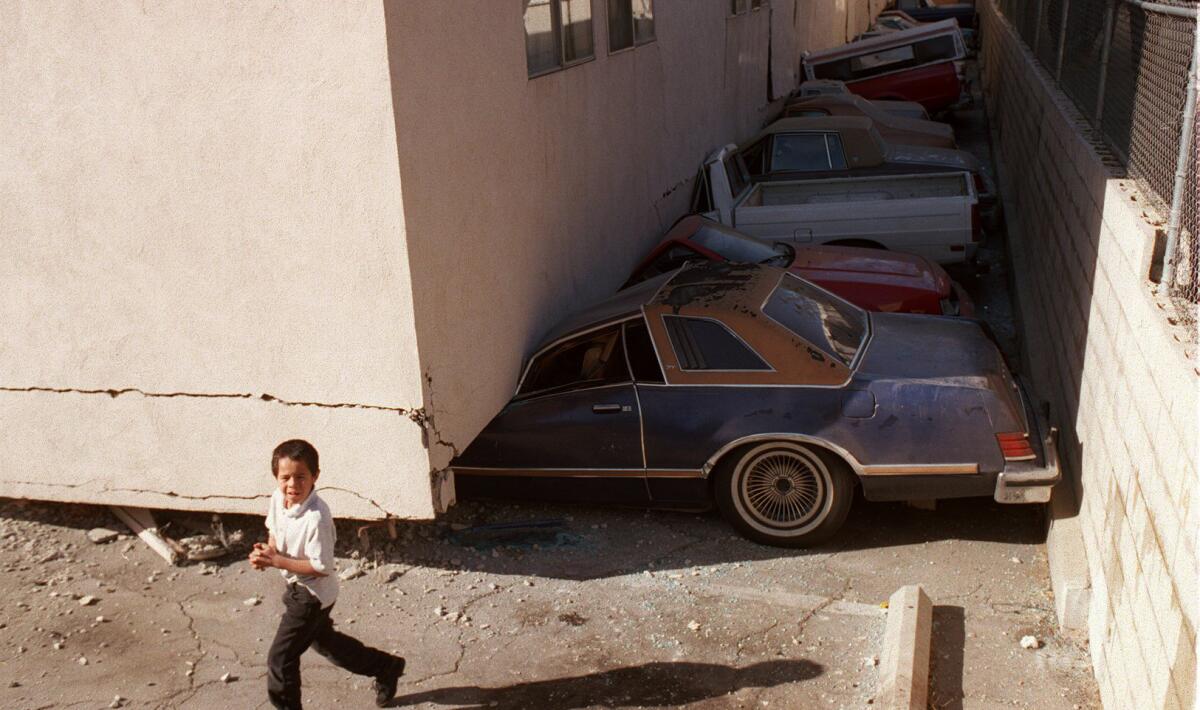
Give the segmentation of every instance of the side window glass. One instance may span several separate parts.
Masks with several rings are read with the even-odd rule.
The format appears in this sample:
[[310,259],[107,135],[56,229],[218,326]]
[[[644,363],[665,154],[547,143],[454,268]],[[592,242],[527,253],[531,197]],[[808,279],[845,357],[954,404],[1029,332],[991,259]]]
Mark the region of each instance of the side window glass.
[[771,157],[771,171],[815,171],[828,170],[830,166],[830,158],[824,134],[820,133],[808,134],[779,134],[775,136]]
[[768,364],[720,322],[706,319],[674,316],[664,316],[664,321],[673,349],[683,371],[709,370],[759,371],[772,369]]
[[829,115],[829,112],[821,109],[791,109],[786,112],[786,117],[825,117]]
[[852,58],[851,62],[854,79],[859,79],[883,73],[902,69],[913,66],[917,63],[913,45],[906,45]]
[[763,175],[766,171],[765,160],[767,143],[770,139],[767,137],[751,145],[741,152],[741,156],[747,172],[751,177]]
[[708,182],[708,166],[704,165],[701,169],[697,176],[693,187],[692,206],[691,213],[703,214],[709,212],[713,209],[711,203]]
[[850,58],[815,65],[814,68],[814,77],[818,79],[828,79],[846,81],[850,81],[854,77]]
[[537,356],[531,363],[517,396],[556,391],[565,391],[630,381],[628,370],[620,344],[621,326],[612,326],[559,344]]
[[724,165],[729,182],[732,195],[735,198],[741,194],[747,186],[748,182],[748,176],[746,172],[745,165],[740,159],[739,155],[735,153],[728,156],[724,159]]
[[627,322],[625,326],[625,342],[630,365],[635,381],[647,383],[663,383],[664,380],[660,365],[644,321],[640,318],[635,321]]
[[831,169],[839,170],[843,170],[847,168],[843,147],[839,135],[834,133],[828,133],[826,137],[827,146],[830,164]]

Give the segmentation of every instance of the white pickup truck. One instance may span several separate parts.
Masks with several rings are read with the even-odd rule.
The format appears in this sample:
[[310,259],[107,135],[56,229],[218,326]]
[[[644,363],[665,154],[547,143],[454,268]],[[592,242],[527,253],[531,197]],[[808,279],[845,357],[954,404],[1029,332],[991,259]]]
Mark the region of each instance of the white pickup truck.
[[702,166],[693,194],[692,211],[757,237],[794,244],[833,244],[874,247],[916,254],[944,265],[972,259],[981,233],[978,199],[970,173],[958,172],[868,176],[828,179],[751,183],[735,146],[730,144],[712,153]]

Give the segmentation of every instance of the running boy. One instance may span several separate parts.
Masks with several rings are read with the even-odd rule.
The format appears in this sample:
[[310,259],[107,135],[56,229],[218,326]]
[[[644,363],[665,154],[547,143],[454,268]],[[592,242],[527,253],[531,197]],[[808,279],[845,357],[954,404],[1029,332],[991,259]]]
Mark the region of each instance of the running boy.
[[313,489],[319,474],[318,452],[310,443],[299,439],[282,442],[272,453],[271,467],[277,482],[266,520],[269,535],[268,544],[256,543],[248,558],[255,569],[278,568],[287,582],[283,598],[285,609],[268,655],[268,697],[274,708],[298,710],[302,707],[300,657],[310,645],[334,664],[356,674],[373,677],[377,706],[384,707],[392,700],[405,665],[404,659],[367,646],[333,628],[330,615],[338,593],[338,581],[334,567],[335,529],[330,509]]

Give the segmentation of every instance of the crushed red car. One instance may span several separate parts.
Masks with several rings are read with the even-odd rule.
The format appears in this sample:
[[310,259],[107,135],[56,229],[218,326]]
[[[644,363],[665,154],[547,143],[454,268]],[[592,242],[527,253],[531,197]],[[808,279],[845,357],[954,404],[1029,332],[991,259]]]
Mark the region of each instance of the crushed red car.
[[974,317],[974,306],[968,295],[941,267],[919,256],[884,250],[837,246],[794,246],[784,243],[772,244],[699,216],[693,215],[681,219],[664,238],[635,268],[623,288],[679,268],[689,261],[726,261],[742,263],[763,263],[785,268],[866,310],[881,312],[917,313]]

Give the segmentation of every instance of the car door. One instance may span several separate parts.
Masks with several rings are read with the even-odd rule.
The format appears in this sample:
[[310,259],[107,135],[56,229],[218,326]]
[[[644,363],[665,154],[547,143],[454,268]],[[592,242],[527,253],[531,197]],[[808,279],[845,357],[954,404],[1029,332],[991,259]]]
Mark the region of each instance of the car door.
[[[640,409],[624,350],[621,323],[601,327],[551,344],[532,357],[515,396],[452,464],[461,488],[464,478],[468,489],[504,489],[525,497],[560,500],[643,502],[647,497],[641,441]],[[508,480],[481,482],[481,478]]]

